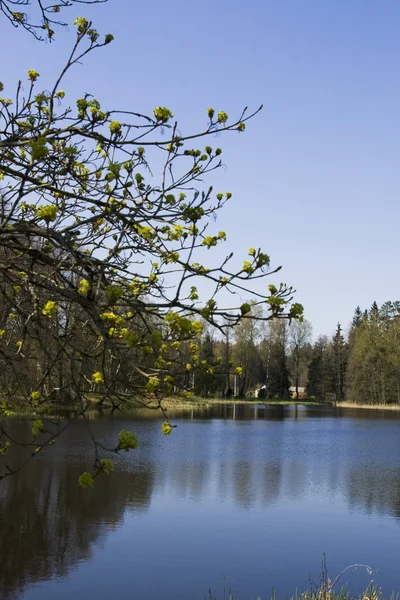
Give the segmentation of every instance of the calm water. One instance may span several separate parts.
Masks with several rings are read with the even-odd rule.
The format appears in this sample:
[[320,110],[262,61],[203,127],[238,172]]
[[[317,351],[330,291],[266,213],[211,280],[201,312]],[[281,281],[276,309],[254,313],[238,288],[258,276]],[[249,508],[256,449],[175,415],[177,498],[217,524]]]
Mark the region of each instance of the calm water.
[[[260,595],[268,599],[273,585],[281,597],[309,586],[309,573],[317,582],[323,553],[327,555],[328,568],[332,576],[351,563],[366,563],[374,569],[372,578],[387,592],[400,587],[400,413],[297,407],[260,407],[248,406],[222,407],[174,414],[178,427],[168,439],[160,434],[160,421],[141,411],[132,417],[97,418],[89,423],[95,435],[110,442],[123,427],[136,432],[141,440],[141,449],[118,458],[114,475],[98,479],[93,490],[81,490],[76,479],[93,455],[84,422],[75,422],[49,453],[41,455],[18,475],[0,482],[0,598],[29,600],[82,599],[198,600],[212,588],[222,599],[222,578],[244,600]],[[372,576],[359,569],[342,577],[355,590],[367,585]],[[22,422],[13,422],[8,426],[19,433],[30,426]]]

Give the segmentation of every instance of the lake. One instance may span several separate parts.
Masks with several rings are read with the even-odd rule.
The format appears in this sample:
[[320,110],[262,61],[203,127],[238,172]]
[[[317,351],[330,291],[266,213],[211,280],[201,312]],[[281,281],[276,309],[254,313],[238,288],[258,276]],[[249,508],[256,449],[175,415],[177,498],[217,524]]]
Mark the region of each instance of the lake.
[[[82,599],[198,600],[208,596],[209,587],[222,600],[223,580],[243,600],[259,597],[269,600],[273,585],[279,598],[310,587],[309,577],[318,583],[322,557],[325,552],[329,572],[333,577],[349,564],[362,563],[372,566],[372,576],[362,569],[346,571],[341,580],[357,592],[373,579],[387,593],[400,589],[400,412],[301,406],[216,405],[211,408],[168,412],[177,427],[169,438],[161,434],[161,420],[151,411],[139,410],[130,415],[99,416],[90,420],[90,429],[99,438],[111,444],[121,429],[133,430],[141,440],[140,448],[115,459],[116,472],[98,478],[93,489],[80,489],[77,484],[78,475],[92,463],[93,450],[85,421],[74,421],[54,447],[35,458],[23,471],[0,482],[0,598],[29,600]],[[6,423],[13,435],[28,434],[29,424],[20,420]]]

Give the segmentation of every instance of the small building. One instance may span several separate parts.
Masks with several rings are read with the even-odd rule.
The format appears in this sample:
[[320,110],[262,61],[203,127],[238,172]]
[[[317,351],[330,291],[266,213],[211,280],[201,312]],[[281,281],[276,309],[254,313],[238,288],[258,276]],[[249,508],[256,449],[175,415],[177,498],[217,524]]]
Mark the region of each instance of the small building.
[[[305,393],[305,387],[298,386],[298,392],[299,398],[304,398],[306,394]],[[291,386],[289,389],[289,391],[291,398],[296,398],[296,388],[295,386]]]

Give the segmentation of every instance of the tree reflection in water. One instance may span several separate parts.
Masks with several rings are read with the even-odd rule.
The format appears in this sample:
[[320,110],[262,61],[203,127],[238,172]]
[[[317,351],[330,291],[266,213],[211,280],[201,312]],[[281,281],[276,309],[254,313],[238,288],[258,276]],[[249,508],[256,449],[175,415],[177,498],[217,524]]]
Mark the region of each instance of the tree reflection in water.
[[[275,508],[298,506],[304,526],[314,531],[314,514],[307,507],[309,499],[326,508],[327,521],[324,525],[340,529],[344,511],[400,518],[400,448],[396,442],[398,438],[398,418],[387,414],[384,419],[372,413],[286,407],[223,406],[169,412],[178,426],[173,438],[167,440],[159,434],[160,426],[153,412],[134,414],[135,420],[104,417],[92,420],[99,436],[114,436],[122,428],[137,430],[142,443],[137,452],[121,457],[112,476],[99,478],[93,489],[81,489],[77,484],[78,476],[87,466],[92,450],[81,423],[76,422],[49,452],[38,457],[19,473],[0,482],[0,598],[6,600],[17,599],[30,584],[68,575],[70,569],[82,561],[89,561],[93,551],[109,533],[120,525],[127,510],[137,512],[149,510],[153,499],[158,506],[169,506],[165,517],[174,532],[170,547],[171,553],[189,554],[192,542],[184,529],[174,528],[174,517],[178,523],[180,507],[184,506],[190,523],[212,538],[212,506],[221,509],[218,518],[234,524],[240,530],[242,513],[244,522],[255,511],[269,527],[268,533],[278,536],[290,536],[275,516]],[[141,534],[147,535],[153,526],[154,514],[150,511]],[[236,544],[227,542],[226,559],[235,561]],[[25,428],[28,436],[29,423],[10,423],[10,428]],[[338,501],[337,513],[330,513],[329,503]],[[257,536],[257,530],[249,529],[248,535],[251,540]],[[135,557],[137,572],[141,573],[140,557]],[[354,542],[362,544],[362,532],[358,532]],[[201,505],[205,510],[196,512]]]

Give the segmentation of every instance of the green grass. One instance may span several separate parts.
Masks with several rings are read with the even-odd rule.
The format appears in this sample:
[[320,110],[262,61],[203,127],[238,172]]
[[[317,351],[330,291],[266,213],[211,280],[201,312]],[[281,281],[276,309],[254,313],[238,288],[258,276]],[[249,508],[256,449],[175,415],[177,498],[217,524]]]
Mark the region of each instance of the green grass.
[[[343,575],[346,571],[360,569],[365,571],[369,578],[373,573],[372,569],[368,565],[362,564],[356,564],[350,565],[345,568],[334,578],[329,577],[326,565],[326,560],[325,555],[322,561],[322,571],[317,585],[310,580],[310,589],[301,593],[296,590],[295,594],[289,598],[287,596],[284,600],[399,600],[399,594],[394,592],[389,596],[384,597],[380,588],[374,585],[372,579],[363,593],[353,593],[345,586],[339,587],[339,583]],[[210,589],[207,596],[200,600],[239,600],[239,596],[226,586],[225,578],[223,576],[221,593],[219,594]],[[277,596],[273,588],[268,600],[278,600]],[[250,600],[263,600],[260,596]]]
[[385,410],[400,411],[400,404],[378,404],[360,403],[356,403],[348,401],[342,401],[344,402],[339,402],[335,405],[341,408],[369,409],[378,410]]
[[193,398],[189,400],[181,398],[168,398],[163,401],[163,404],[168,407],[176,407],[207,406],[217,404],[235,404],[258,405],[295,405],[318,406],[331,406],[331,403],[298,399],[300,400],[292,399],[258,399],[254,398],[244,399],[233,398],[229,399],[213,398],[201,398]]
[[[341,574],[332,582],[329,578],[325,581],[321,581],[319,585],[304,592],[300,593],[297,590],[293,596],[287,597],[283,600],[399,600],[399,594],[394,592],[390,596],[384,597],[380,588],[376,587],[371,581],[365,591],[357,594],[352,592],[345,586],[335,589],[336,584]],[[240,600],[239,596],[230,589],[226,589],[225,582],[223,582],[221,594],[217,594],[210,589],[207,596],[201,598],[201,600]],[[265,595],[262,599],[259,595],[248,600],[279,600],[273,588],[271,594],[268,598]]]
[[[296,593],[288,599],[284,600],[385,600],[380,589],[370,585],[365,591],[359,594],[355,594],[344,588],[337,591],[323,587],[313,591],[307,591],[300,594]],[[221,596],[216,596],[211,590],[208,595],[200,600],[240,600],[238,596],[234,595],[229,589],[227,592],[224,591]],[[399,594],[392,593],[386,600],[399,600]],[[268,600],[278,600],[274,591],[273,590]],[[252,600],[263,600],[260,596],[250,599]]]

